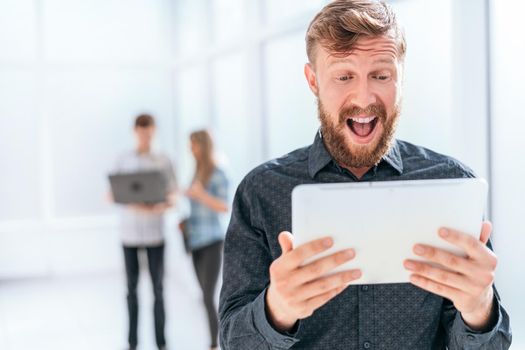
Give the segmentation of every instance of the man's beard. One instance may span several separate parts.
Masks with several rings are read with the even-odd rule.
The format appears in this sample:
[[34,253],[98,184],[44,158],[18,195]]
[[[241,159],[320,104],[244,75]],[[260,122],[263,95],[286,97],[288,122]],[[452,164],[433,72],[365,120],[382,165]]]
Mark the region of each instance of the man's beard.
[[[378,164],[383,156],[389,151],[393,140],[399,117],[400,109],[397,104],[391,116],[387,117],[386,107],[381,103],[373,104],[364,109],[356,106],[351,106],[343,108],[339,113],[337,125],[334,125],[332,117],[327,113],[320,99],[318,99],[318,114],[321,125],[321,131],[325,145],[328,151],[337,163],[343,167],[352,168],[370,168]],[[361,115],[374,116],[378,118],[375,128],[380,127],[377,124],[381,123],[383,129],[378,140],[370,144],[363,145],[352,143],[348,138],[348,128],[347,121],[348,117],[356,117]]]

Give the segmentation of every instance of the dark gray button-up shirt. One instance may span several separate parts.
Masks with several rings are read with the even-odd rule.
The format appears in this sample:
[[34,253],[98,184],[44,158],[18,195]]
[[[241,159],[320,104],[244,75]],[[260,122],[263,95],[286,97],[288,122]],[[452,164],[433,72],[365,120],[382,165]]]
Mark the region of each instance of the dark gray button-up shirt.
[[321,183],[474,177],[473,172],[457,161],[424,148],[397,140],[378,165],[371,169],[360,179],[336,164],[327,151],[319,133],[312,145],[261,165],[248,174],[240,184],[234,200],[232,218],[227,232],[224,251],[223,284],[220,299],[221,346],[223,350],[288,349],[396,349],[508,349],[511,341],[509,318],[502,306],[496,292],[493,321],[488,329],[479,333],[468,328],[450,301],[407,283],[397,284],[352,285],[307,318],[300,321],[291,333],[282,334],[273,328],[265,315],[265,295],[269,282],[269,265],[282,254],[276,237],[282,231],[291,229],[291,192],[295,186],[308,183]]

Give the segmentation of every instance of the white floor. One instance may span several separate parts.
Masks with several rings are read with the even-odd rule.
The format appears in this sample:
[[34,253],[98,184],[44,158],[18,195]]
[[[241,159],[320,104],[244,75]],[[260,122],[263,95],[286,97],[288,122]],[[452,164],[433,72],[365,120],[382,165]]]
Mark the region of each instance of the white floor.
[[[125,277],[123,273],[103,274],[6,282],[0,280],[0,350],[122,350],[126,348],[127,314],[125,299]],[[165,282],[165,294],[167,318],[166,333],[169,349],[176,350],[207,350],[209,346],[205,312],[200,300],[200,292],[195,279],[189,257],[183,257],[179,254],[168,259],[168,270]],[[142,270],[139,286],[139,294],[141,305],[139,317],[139,350],[155,350],[153,325],[151,284],[146,270]],[[511,349],[525,349],[525,345],[518,334]]]
[[[73,350],[118,350],[125,349],[127,336],[127,320],[125,280],[123,273],[89,275],[6,282],[0,282],[0,349],[5,350]],[[204,350],[209,348],[209,340],[204,308],[201,302],[201,297],[189,259],[183,261],[176,259],[182,266],[169,268],[165,282],[165,294],[167,321],[166,334],[169,349]],[[142,270],[139,288],[140,309],[139,314],[139,350],[156,349],[154,339],[151,284],[147,270]]]

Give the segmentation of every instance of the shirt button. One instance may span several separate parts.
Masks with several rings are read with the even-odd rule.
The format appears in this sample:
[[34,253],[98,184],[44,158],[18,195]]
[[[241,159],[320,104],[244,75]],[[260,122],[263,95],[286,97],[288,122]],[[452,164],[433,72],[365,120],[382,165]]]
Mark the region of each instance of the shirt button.
[[284,339],[286,343],[292,343],[293,341],[293,340],[289,338],[286,338]]
[[369,349],[371,346],[370,342],[365,342],[364,341],[363,346],[365,349]]
[[368,285],[363,285],[362,287],[362,291],[368,291],[369,288]]
[[467,334],[467,339],[471,341],[475,340],[475,336],[470,334],[468,336]]

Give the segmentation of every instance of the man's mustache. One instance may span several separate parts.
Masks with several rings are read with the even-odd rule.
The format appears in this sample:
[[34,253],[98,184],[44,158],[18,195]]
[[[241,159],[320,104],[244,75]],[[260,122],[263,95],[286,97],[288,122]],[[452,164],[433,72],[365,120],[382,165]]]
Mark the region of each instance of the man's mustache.
[[354,105],[345,107],[340,111],[339,116],[339,123],[346,123],[347,118],[362,115],[375,115],[383,123],[386,119],[386,108],[381,104],[372,104],[363,109]]

